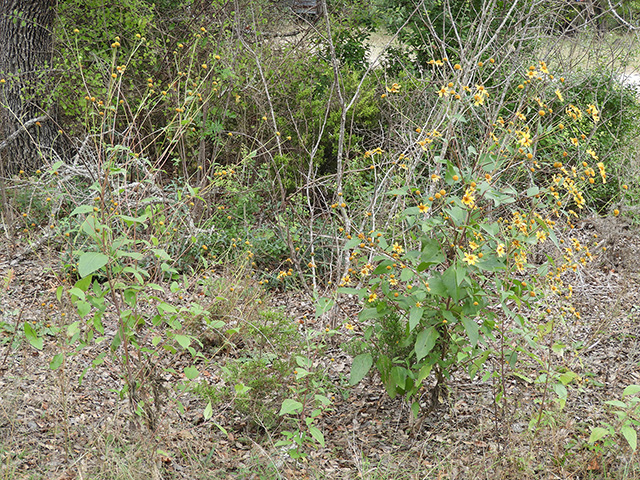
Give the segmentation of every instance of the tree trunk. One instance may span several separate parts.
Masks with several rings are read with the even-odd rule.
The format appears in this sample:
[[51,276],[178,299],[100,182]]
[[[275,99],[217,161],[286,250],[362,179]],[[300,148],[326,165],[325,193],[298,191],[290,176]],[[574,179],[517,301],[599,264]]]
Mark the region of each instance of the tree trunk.
[[55,14],[56,0],[0,0],[0,172],[3,176],[20,171],[32,172],[40,168],[50,155],[58,128],[47,113],[49,70],[51,63],[53,40],[52,30]]

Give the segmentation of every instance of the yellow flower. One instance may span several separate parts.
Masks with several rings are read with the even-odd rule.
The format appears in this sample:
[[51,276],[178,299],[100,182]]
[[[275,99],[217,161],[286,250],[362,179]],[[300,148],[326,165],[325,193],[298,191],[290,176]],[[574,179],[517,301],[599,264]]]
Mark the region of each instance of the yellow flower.
[[392,250],[397,253],[401,255],[404,251],[403,247],[401,246],[396,242],[395,242],[392,247]]
[[544,61],[540,61],[539,63],[541,68],[540,68],[543,73],[548,74],[549,74],[546,63]]
[[566,112],[569,116],[575,120],[576,120],[582,117],[582,114],[581,110],[577,107],[573,105],[569,105],[566,110]]
[[465,253],[463,261],[467,262],[470,265],[474,265],[477,263],[478,259],[478,257],[474,254]]
[[377,299],[377,295],[374,291],[374,293],[371,293],[368,298],[368,302],[372,303],[373,302]]
[[470,189],[467,189],[461,200],[462,203],[466,206],[470,208],[474,207],[475,203],[475,202],[474,198],[472,194],[474,192]]
[[449,96],[452,92],[447,86],[444,86],[437,92],[439,97],[445,97]]
[[601,162],[600,161],[597,165],[598,168],[602,179],[604,184],[605,182],[606,184],[606,174],[604,164]]
[[499,257],[503,257],[505,254],[505,248],[504,244],[500,243],[497,248],[496,251],[496,252]]
[[400,85],[397,83],[393,83],[391,87],[386,87],[386,90],[391,93],[397,93],[400,91],[401,85]]
[[429,208],[428,206],[423,204],[424,203],[420,203],[418,206],[420,213],[425,213],[427,212]]
[[557,97],[560,101],[560,102],[564,102],[564,100],[562,94],[558,88],[557,90],[556,88],[555,93]]
[[473,250],[475,250],[480,247],[479,246],[475,241],[470,241],[469,243],[469,247]]
[[352,324],[348,323],[346,325],[345,323],[345,328],[349,330],[353,330],[354,328],[354,326]]
[[600,119],[599,112],[596,106],[592,104],[589,104],[586,109],[587,113],[591,115],[593,119],[593,120],[596,124]]
[[441,177],[436,174],[432,174],[431,176],[431,180],[435,182],[436,181],[438,181]]

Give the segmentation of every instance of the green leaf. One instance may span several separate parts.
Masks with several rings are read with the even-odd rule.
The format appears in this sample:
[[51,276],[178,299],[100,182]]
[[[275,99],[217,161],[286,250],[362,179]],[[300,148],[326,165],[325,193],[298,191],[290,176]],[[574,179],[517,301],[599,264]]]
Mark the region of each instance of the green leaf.
[[23,327],[25,336],[31,345],[38,350],[43,350],[43,338],[39,337],[36,332],[33,328],[29,322],[25,322]]
[[146,257],[144,255],[138,252],[129,251],[121,250],[117,250],[115,254],[117,258],[121,258],[126,257],[131,258],[135,260],[142,260]]
[[73,210],[70,215],[72,216],[84,213],[92,212],[94,208],[88,205],[80,205]]
[[212,402],[210,401],[209,401],[203,412],[203,416],[205,420],[209,420],[212,416],[213,412],[212,406]]
[[171,260],[171,258],[167,252],[163,249],[151,249],[156,257],[157,258],[161,260],[165,260],[166,261]]
[[160,302],[157,307],[158,310],[160,314],[174,313],[178,313],[178,311],[176,307],[172,305],[165,302]]
[[458,206],[450,207],[447,212],[452,219],[453,219],[456,226],[461,226],[465,224],[466,220],[467,212]]
[[408,192],[409,187],[404,187],[402,188],[394,189],[387,192],[387,195],[393,196],[400,195],[406,195]]
[[342,287],[338,288],[338,293],[349,295],[354,295],[359,296],[363,293],[363,289],[354,288],[352,287]]
[[317,394],[315,394],[314,397],[315,400],[321,402],[324,406],[328,406],[331,402],[331,400],[327,397],[323,395]]
[[400,280],[404,282],[408,281],[412,279],[414,275],[414,272],[409,268],[405,268],[401,270]]
[[420,405],[418,401],[414,401],[411,406],[411,410],[414,417],[414,418],[418,418],[419,411],[420,409]]
[[399,391],[403,393],[406,386],[408,373],[406,368],[399,366],[394,366],[391,370],[391,377],[393,381],[398,388]]
[[81,226],[82,231],[88,235],[88,236],[93,237],[97,234],[97,229],[102,227],[94,215],[88,215],[85,219]]
[[318,318],[329,311],[335,305],[335,301],[333,299],[324,297],[320,297],[316,299],[316,308],[315,317]]
[[285,399],[282,404],[279,414],[281,416],[294,413],[299,413],[302,411],[303,405],[301,402],[296,401],[292,399]]
[[355,385],[361,381],[369,371],[371,367],[373,362],[372,355],[368,353],[364,353],[359,355],[354,358],[351,370],[349,382],[350,385]]
[[322,433],[317,427],[313,426],[309,426],[308,428],[309,432],[314,439],[323,447],[325,446],[325,441],[324,437]]
[[588,443],[592,444],[609,435],[609,430],[599,427],[593,427],[589,438]]
[[623,394],[623,398],[624,396],[633,395],[640,393],[640,385],[637,385],[633,384],[628,386],[624,389],[622,396]]
[[417,359],[415,360],[418,362],[427,355],[428,355],[435,345],[437,338],[438,340],[439,335],[436,329],[433,326],[423,330],[417,335],[416,342],[414,347]]
[[476,347],[479,337],[479,328],[477,323],[473,319],[466,317],[462,316],[461,321],[463,325],[473,347]]
[[183,335],[177,335],[176,334],[175,339],[179,345],[183,348],[185,348],[189,347],[191,343],[191,339],[189,336]]
[[446,289],[447,294],[455,301],[459,301],[459,291],[455,266],[451,265],[441,276],[442,283]]
[[108,256],[102,253],[98,252],[86,252],[80,256],[78,263],[78,273],[81,277],[85,277],[93,273],[103,267],[107,264],[109,260]]
[[362,310],[358,316],[359,320],[363,321],[371,318],[375,318],[379,317],[377,308],[367,308]]
[[420,321],[422,317],[424,310],[424,309],[420,307],[415,306],[410,309],[409,322],[409,328],[410,332],[413,331]]
[[185,375],[188,379],[192,380],[199,376],[199,372],[197,368],[194,366],[188,366],[190,367],[185,367],[183,371]]
[[74,288],[76,288],[83,292],[87,291],[92,282],[92,280],[91,276],[87,276],[87,277],[82,278],[75,283]]
[[418,375],[416,379],[416,384],[418,385],[422,383],[422,381],[426,379],[430,374],[433,366],[429,364],[425,365],[424,364],[418,373]]
[[637,432],[632,426],[628,425],[622,426],[620,431],[627,441],[632,450],[635,452],[637,448]]
[[[79,288],[75,287],[73,287],[69,290],[69,294],[76,297],[81,300],[85,300],[85,292]],[[74,300],[72,297],[72,301]]]
[[566,400],[568,396],[568,392],[566,387],[561,383],[558,383],[554,385],[554,391],[558,396],[560,399],[564,399]]
[[445,260],[445,256],[443,255],[439,241],[434,239],[426,238],[422,238],[422,248],[421,252],[420,261],[429,265],[439,264]]
[[116,215],[116,217],[121,219],[122,220],[129,226],[133,225],[134,224],[139,224],[144,223],[148,218],[148,214],[144,214],[138,217],[133,217],[125,215]]
[[92,366],[95,367],[103,364],[105,360],[105,358],[107,354],[106,352],[101,352],[92,362]]
[[251,390],[251,387],[249,387],[245,385],[243,383],[239,383],[235,385],[234,386],[235,393],[239,395],[244,394]]
[[59,353],[55,355],[54,355],[53,359],[50,361],[49,366],[51,370],[57,370],[62,364],[64,359],[64,355],[63,353]]
[[80,301],[76,302],[76,307],[80,318],[83,318],[89,314],[91,310],[91,306],[92,305],[87,302],[83,301]]
[[373,273],[377,275],[383,274],[388,272],[387,267],[392,265],[393,261],[389,260],[385,260],[385,261],[380,262],[378,266],[376,268]]

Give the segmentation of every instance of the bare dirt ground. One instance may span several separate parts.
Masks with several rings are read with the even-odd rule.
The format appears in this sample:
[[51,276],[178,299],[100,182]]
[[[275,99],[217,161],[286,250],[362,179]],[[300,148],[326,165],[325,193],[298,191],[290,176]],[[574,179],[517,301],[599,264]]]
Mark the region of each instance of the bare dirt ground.
[[[151,433],[133,417],[126,401],[119,398],[118,366],[109,360],[97,367],[88,369],[80,385],[79,377],[104,347],[100,343],[69,356],[62,368],[52,372],[48,362],[64,345],[64,333],[46,335],[43,350],[35,350],[22,337],[22,322],[34,322],[43,328],[69,323],[73,314],[56,300],[55,290],[59,284],[57,251],[43,246],[17,260],[9,244],[0,245],[0,279],[8,286],[0,299],[0,321],[20,325],[15,335],[7,329],[0,334],[0,478],[17,479],[259,478],[364,478],[433,479],[506,478],[639,478],[637,460],[620,436],[611,444],[587,445],[590,428],[612,420],[602,402],[619,398],[625,386],[640,383],[640,236],[623,219],[613,218],[580,222],[574,234],[603,253],[574,278],[574,304],[582,316],[557,327],[552,340],[575,347],[546,356],[547,361],[578,375],[568,386],[567,404],[562,409],[553,393],[530,381],[543,370],[541,365],[525,360],[516,373],[505,375],[506,396],[501,407],[496,403],[496,382],[459,375],[451,380],[449,398],[434,412],[415,422],[402,399],[390,400],[376,376],[349,390],[344,383],[351,360],[338,345],[354,332],[346,332],[326,354],[327,375],[336,386],[335,403],[317,424],[326,437],[326,448],[311,449],[306,461],[292,461],[283,449],[274,447],[273,432],[261,431],[224,401],[214,407],[213,419],[206,422],[201,414],[206,403],[191,393],[179,393],[184,412],[168,404]],[[279,294],[270,300],[295,321],[306,314],[313,319],[314,304],[299,294]],[[218,373],[213,365],[205,375],[215,384]],[[115,324],[107,321],[107,336],[115,332]],[[305,328],[321,328],[310,320]]]

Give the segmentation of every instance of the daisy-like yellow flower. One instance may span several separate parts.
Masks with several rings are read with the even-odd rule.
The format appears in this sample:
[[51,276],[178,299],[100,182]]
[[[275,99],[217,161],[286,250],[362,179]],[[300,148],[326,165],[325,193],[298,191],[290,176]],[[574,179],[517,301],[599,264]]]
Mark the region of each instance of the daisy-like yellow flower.
[[600,120],[599,111],[595,105],[591,104],[589,104],[586,110],[588,114],[592,116],[593,121],[596,123]]
[[586,152],[588,154],[595,160],[598,160],[599,158],[596,153],[593,149],[587,149]]
[[540,61],[539,63],[540,65],[540,69],[543,73],[548,74],[549,74],[549,71],[545,62],[544,61]]
[[421,202],[418,206],[420,213],[427,213],[429,206],[425,205],[422,203]]
[[345,328],[349,330],[353,330],[354,328],[354,326],[352,324],[348,323],[346,325],[345,323]]
[[538,242],[542,243],[543,242],[546,240],[547,236],[546,232],[539,230],[537,232],[536,230],[536,235]]
[[360,271],[361,275],[365,276],[370,275],[373,270],[373,266],[370,264],[365,264]]
[[436,174],[432,174],[431,176],[431,180],[435,182],[439,180],[440,180],[441,177],[440,176]]
[[568,115],[575,120],[576,120],[582,117],[582,114],[581,110],[577,107],[573,105],[569,105],[566,110],[567,115]]
[[470,265],[476,265],[476,264],[478,260],[478,256],[474,254],[465,253],[463,261],[467,262]]
[[377,299],[377,294],[374,292],[370,294],[368,298],[368,302],[372,303],[373,302]]
[[506,253],[504,244],[500,243],[497,247],[496,252],[499,257],[503,257]]
[[397,83],[393,83],[391,87],[386,87],[386,90],[391,93],[397,93],[400,91],[401,87],[402,86]]
[[472,209],[475,205],[475,200],[473,196],[473,192],[471,189],[467,189],[464,194],[461,200],[462,203],[466,206]]
[[470,241],[469,243],[469,247],[473,250],[475,250],[480,247],[479,246],[475,241]]
[[404,253],[404,251],[403,247],[396,242],[395,242],[392,247],[392,250],[396,253],[400,254]]
[[557,97],[560,101],[560,102],[564,102],[564,99],[562,94],[558,88],[557,90],[556,88],[555,93]]
[[447,86],[443,86],[442,88],[437,91],[439,97],[448,97],[452,92]]

